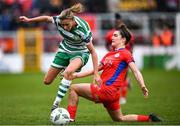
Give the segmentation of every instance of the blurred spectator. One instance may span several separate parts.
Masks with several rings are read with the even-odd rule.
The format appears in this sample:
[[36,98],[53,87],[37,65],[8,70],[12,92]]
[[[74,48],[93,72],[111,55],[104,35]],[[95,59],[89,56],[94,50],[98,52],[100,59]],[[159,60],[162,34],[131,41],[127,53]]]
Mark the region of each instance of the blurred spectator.
[[118,12],[119,11],[119,7],[117,6],[119,6],[119,2],[121,1],[118,0],[107,0],[108,10],[110,12]]
[[50,0],[50,13],[55,14],[60,14],[60,12],[64,9],[63,6],[63,0]]
[[5,38],[0,38],[0,48],[4,50],[2,51],[5,53],[12,53],[14,48],[14,42],[12,38],[10,37],[3,37]]
[[163,29],[160,35],[160,39],[161,39],[163,45],[166,46],[171,46],[173,43],[173,33],[171,29],[169,29],[167,25],[164,25]]
[[12,6],[14,4],[15,0],[3,0],[7,6]]
[[106,2],[108,1],[106,0],[87,0],[86,3],[88,13],[89,12],[96,13],[97,12],[101,13],[104,12],[102,13],[107,12],[107,6],[108,6]]
[[[31,11],[32,5],[32,0],[18,0],[18,1],[22,8],[22,13],[29,13],[27,12]],[[42,4],[42,3],[41,2],[41,4]]]
[[157,11],[165,11],[166,9],[166,2],[165,1],[167,0],[156,0],[157,4]]
[[159,47],[160,45],[163,46],[167,46],[165,47],[172,46],[173,44],[173,40],[174,36],[173,32],[169,27],[167,24],[163,24],[163,27],[161,29],[157,28],[155,29],[152,35],[152,43],[154,47]]
[[10,25],[11,21],[11,15],[9,14],[11,14],[9,10],[8,9],[4,9],[6,10],[3,10],[3,12],[1,16],[1,26],[2,30],[6,31],[9,30],[10,30],[11,23]]
[[161,43],[159,34],[156,32],[155,31],[152,35],[152,42],[154,47],[159,47]]
[[2,12],[4,9],[5,5],[3,1],[0,1],[0,14],[2,14]]
[[[43,29],[47,29],[51,26],[47,26],[42,23],[30,25],[25,24],[21,24],[20,25],[16,18],[20,16],[18,15],[28,15],[32,17],[35,17],[41,15],[56,15],[60,13],[63,9],[75,3],[80,2],[84,4],[86,9],[86,12],[95,13],[100,13],[116,11],[116,12],[119,10],[113,10],[117,8],[115,7],[114,6],[119,6],[120,1],[118,0],[0,0],[0,30],[15,30],[19,28],[20,26],[27,27],[35,27],[39,26],[45,28]],[[148,0],[147,2],[149,6],[157,6],[157,11],[178,11],[178,7],[180,7],[180,0]],[[107,27],[111,27],[108,23],[108,21],[104,21],[103,26],[107,28]],[[123,1],[127,3],[129,2],[133,2],[137,3],[136,1],[132,0],[127,1],[125,0]],[[128,22],[125,23],[129,26]],[[110,9],[111,6],[113,6],[112,8]],[[138,10],[141,11],[143,10]]]
[[172,12],[178,11],[179,5],[179,0],[156,0],[157,4],[157,11],[169,11],[167,12],[172,11],[170,12],[174,11]]
[[[50,7],[50,5],[49,0],[34,0],[32,6],[32,8],[37,10],[42,14],[46,12]],[[44,4],[43,5],[43,3],[44,3]]]
[[166,2],[168,9],[168,11],[178,11],[178,1],[180,0],[167,0],[167,4]]

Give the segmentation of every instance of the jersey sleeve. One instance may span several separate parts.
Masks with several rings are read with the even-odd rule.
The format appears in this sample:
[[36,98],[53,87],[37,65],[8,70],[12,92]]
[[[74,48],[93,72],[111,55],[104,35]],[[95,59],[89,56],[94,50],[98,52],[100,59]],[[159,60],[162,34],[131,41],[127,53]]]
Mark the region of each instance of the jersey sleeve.
[[89,44],[92,40],[92,32],[91,31],[87,31],[83,28],[79,28],[81,29],[77,32],[75,32],[79,35],[83,42],[86,42],[84,43]]
[[89,43],[92,39],[92,34],[89,24],[85,21],[86,26],[85,30],[85,34],[83,40],[87,43]]
[[52,23],[54,23],[57,27],[59,22],[60,22],[60,18],[59,20],[58,16],[53,16],[53,20]]
[[90,32],[86,34],[82,37],[82,40],[88,44],[90,43],[91,40],[92,42],[92,33]]
[[126,63],[128,64],[132,62],[135,62],[133,57],[131,53],[128,51],[127,52],[126,51],[124,55]]
[[84,42],[88,44],[89,44],[92,39],[92,34],[89,24],[84,20],[80,18],[75,16],[75,21],[77,22],[78,26],[79,27],[80,27],[78,31],[75,32],[80,36],[83,41]]
[[109,54],[108,52],[101,60],[100,62],[103,66],[105,64],[105,60],[106,58]]

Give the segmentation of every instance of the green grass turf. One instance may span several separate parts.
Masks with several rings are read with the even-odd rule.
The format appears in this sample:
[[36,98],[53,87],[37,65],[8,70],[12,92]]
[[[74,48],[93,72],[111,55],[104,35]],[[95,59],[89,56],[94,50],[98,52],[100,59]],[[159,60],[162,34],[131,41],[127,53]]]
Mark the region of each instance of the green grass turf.
[[[175,124],[180,124],[180,72],[176,71],[171,71],[155,70],[146,70],[142,71],[145,81],[149,90],[149,99],[144,99],[140,90],[131,72],[129,75],[132,82],[132,89],[128,93],[127,104],[121,106],[123,114],[148,114],[152,112],[156,113],[162,117],[163,121],[162,123],[155,123],[145,122],[141,123],[135,122],[113,122],[101,104],[94,104],[94,103],[81,98],[79,104],[76,121],[73,125],[87,124],[91,125],[98,124],[105,125],[136,124],[144,124],[148,125],[149,124],[153,125],[160,124],[166,124],[170,125]],[[38,125],[46,125],[51,124],[49,121],[50,109],[57,92],[58,84],[60,80],[58,78],[54,81],[52,85],[48,86],[43,85],[43,80],[44,74],[40,73],[25,73],[23,74],[0,74],[0,125]],[[86,82],[91,82],[91,78],[76,79],[73,83]],[[67,94],[60,105],[65,108],[67,104]]]

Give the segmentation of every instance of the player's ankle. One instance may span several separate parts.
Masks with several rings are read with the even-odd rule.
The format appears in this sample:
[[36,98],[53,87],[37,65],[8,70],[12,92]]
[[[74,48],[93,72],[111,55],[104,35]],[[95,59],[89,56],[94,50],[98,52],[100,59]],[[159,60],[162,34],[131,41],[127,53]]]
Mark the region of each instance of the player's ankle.
[[70,118],[70,122],[75,122],[75,119]]

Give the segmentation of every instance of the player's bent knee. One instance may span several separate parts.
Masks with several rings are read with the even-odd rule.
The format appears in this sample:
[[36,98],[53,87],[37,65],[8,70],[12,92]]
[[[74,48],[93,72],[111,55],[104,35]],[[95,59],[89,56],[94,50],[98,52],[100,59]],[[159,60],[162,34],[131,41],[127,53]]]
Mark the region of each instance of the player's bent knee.
[[123,117],[115,117],[111,119],[114,121],[119,122],[123,121]]
[[123,116],[119,116],[118,119],[119,122],[124,121],[124,120]]
[[71,85],[69,89],[70,90],[75,90],[76,86],[75,85]]
[[78,88],[79,89],[77,85],[78,84],[75,84],[70,86],[70,91],[78,93],[79,92]]
[[44,81],[43,81],[45,85],[50,85],[52,81],[50,80],[44,79]]

